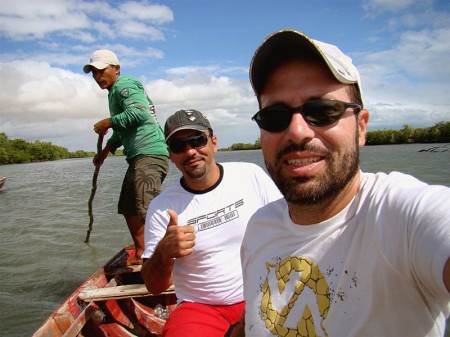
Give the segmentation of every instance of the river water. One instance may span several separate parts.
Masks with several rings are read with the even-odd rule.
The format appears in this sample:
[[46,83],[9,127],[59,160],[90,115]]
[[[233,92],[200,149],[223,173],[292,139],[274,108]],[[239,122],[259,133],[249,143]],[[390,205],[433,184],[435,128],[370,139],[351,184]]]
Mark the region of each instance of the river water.
[[[0,166],[0,175],[9,177],[0,193],[1,218],[0,235],[1,270],[0,285],[0,336],[30,336],[42,323],[82,282],[115,253],[132,241],[123,218],[117,214],[117,202],[122,179],[127,165],[123,157],[110,157],[105,161],[98,178],[98,187],[93,204],[94,222],[89,244],[84,243],[89,222],[88,205],[94,169],[91,158],[65,160],[49,162]],[[417,152],[436,145],[413,144],[407,145],[373,146],[363,148],[361,154],[361,166],[364,171],[373,172],[381,171],[388,172],[394,170],[412,174],[425,182],[450,186],[450,149],[446,152]],[[264,167],[261,151],[249,151],[219,152],[216,157],[218,162],[237,161],[249,161]],[[163,186],[167,186],[180,178],[180,174],[171,163],[169,174]]]

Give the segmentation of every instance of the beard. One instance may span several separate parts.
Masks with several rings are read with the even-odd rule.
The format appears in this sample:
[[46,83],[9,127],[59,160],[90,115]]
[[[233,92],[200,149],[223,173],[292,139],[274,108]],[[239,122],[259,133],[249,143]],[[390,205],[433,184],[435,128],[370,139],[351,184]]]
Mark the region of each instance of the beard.
[[[355,176],[359,170],[359,154],[358,135],[357,133],[354,146],[347,151],[341,158],[334,158],[331,151],[315,147],[308,143],[304,144],[292,144],[279,151],[273,164],[265,161],[269,173],[286,200],[290,203],[298,205],[316,205],[331,200],[339,195],[339,194]],[[282,168],[282,162],[281,158],[289,152],[308,151],[323,155],[327,165],[326,172],[320,176],[308,177],[289,177],[284,174]]]
[[203,178],[206,174],[207,173],[207,169],[206,165],[200,166],[202,167],[191,168],[188,166],[184,166],[190,161],[196,159],[200,159],[204,161],[206,164],[206,161],[204,157],[197,155],[192,157],[186,158],[183,162],[183,170],[180,170],[191,179],[196,180]]

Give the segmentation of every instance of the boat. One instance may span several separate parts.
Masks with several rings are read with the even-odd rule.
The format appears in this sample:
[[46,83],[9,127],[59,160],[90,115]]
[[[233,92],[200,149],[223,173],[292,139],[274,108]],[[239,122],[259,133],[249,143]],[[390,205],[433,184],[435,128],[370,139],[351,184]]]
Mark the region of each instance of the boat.
[[77,289],[73,292],[63,304],[53,312],[31,337],[55,337],[60,336],[69,337],[73,336],[86,337],[104,337],[108,336],[117,337],[146,336],[144,337],[160,336],[166,319],[176,306],[176,294],[173,286],[157,296],[149,293],[144,284],[140,274],[141,266],[137,265],[124,267],[120,266],[128,257],[135,254],[134,246],[129,246],[122,249],[102,267],[97,270]]
[[0,176],[0,189],[3,188],[4,185],[6,180],[6,177],[2,176]]

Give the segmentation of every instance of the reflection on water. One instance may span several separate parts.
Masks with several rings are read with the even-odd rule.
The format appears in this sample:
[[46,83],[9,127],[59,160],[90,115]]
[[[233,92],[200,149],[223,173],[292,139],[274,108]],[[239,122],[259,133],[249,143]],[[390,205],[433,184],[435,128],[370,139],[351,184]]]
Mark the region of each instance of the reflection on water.
[[[2,312],[0,330],[4,336],[29,336],[57,306],[90,275],[122,247],[130,243],[131,239],[122,216],[117,214],[117,202],[122,179],[126,168],[126,163],[122,156],[107,159],[99,174],[97,191],[93,204],[94,222],[89,244],[84,243],[89,220],[87,203],[90,195],[94,169],[91,159],[76,159],[53,162],[0,166],[0,174],[8,177],[6,184],[0,192],[1,217],[0,236],[1,267],[0,290],[0,305]],[[450,185],[450,152],[442,153],[417,152],[428,145],[411,145],[366,147],[361,150],[361,165],[363,170],[372,172],[397,170],[412,174],[428,183]],[[218,152],[217,157],[218,162],[235,161],[250,161],[264,167],[261,151],[238,151],[234,152]],[[164,187],[179,179],[181,175],[171,163],[169,175],[164,183]]]

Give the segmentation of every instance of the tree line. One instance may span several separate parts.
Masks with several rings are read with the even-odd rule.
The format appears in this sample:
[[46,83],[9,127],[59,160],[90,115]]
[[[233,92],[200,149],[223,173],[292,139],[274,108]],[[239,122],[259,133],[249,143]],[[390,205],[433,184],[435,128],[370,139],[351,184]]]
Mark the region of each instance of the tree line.
[[[50,161],[63,159],[76,158],[93,157],[95,152],[79,150],[70,153],[66,148],[55,145],[49,142],[43,142],[38,140],[34,142],[27,142],[21,139],[8,139],[5,133],[0,133],[0,165],[5,164],[26,163],[44,161]],[[406,144],[415,143],[450,143],[450,121],[446,122],[440,122],[431,127],[425,128],[414,128],[410,125],[406,125],[400,130],[388,130],[368,131],[366,137],[366,145]],[[219,149],[222,151],[246,150],[261,149],[259,137],[253,144],[249,143],[234,143],[230,147]],[[123,155],[123,151],[119,150],[115,155]]]
[[[400,144],[423,143],[450,143],[450,121],[446,122],[440,122],[431,127],[425,128],[414,128],[410,125],[406,125],[400,130],[380,130],[367,132],[366,137],[366,145],[377,145]],[[259,137],[253,144],[249,143],[236,143],[227,148],[223,148],[219,150],[246,150],[261,149]]]
[[25,163],[44,161],[50,161],[63,159],[76,158],[90,157],[94,156],[95,152],[88,152],[80,150],[73,152],[69,152],[66,148],[55,145],[49,142],[43,142],[38,140],[34,142],[30,142],[20,139],[9,140],[5,133],[0,133],[0,165],[4,164]]
[[387,130],[371,131],[367,133],[366,140],[366,145],[402,144],[419,143],[450,143],[450,121],[448,122],[440,122],[431,127],[425,128],[416,128],[416,129],[409,125],[405,125],[401,130]]

